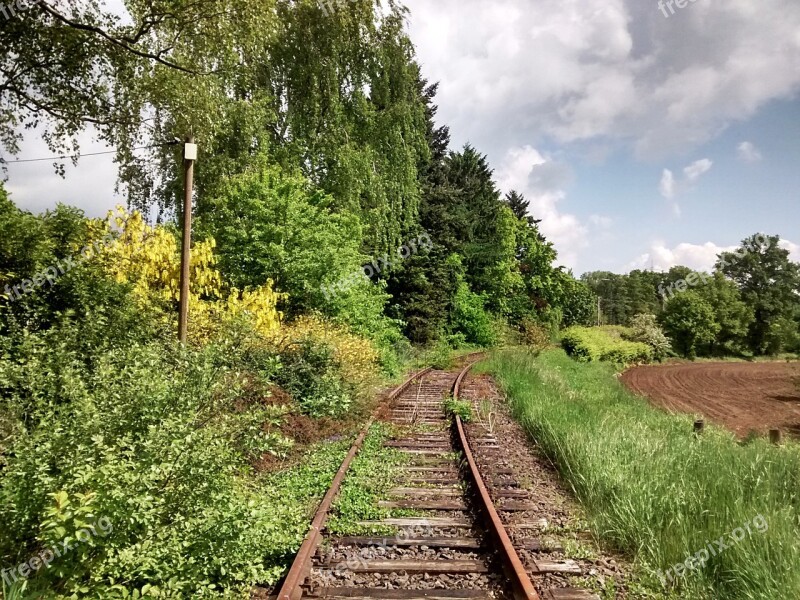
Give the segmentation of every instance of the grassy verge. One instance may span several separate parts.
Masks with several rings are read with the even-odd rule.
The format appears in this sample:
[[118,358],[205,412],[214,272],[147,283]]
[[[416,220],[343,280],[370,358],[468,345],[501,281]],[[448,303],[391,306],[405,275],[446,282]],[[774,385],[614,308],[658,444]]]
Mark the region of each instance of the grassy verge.
[[741,446],[729,432],[713,427],[698,440],[692,435],[691,417],[664,414],[630,393],[614,379],[613,367],[602,363],[578,364],[559,350],[547,351],[537,358],[523,351],[510,349],[496,352],[484,369],[493,372],[508,396],[513,412],[544,452],[552,459],[585,508],[593,530],[602,541],[634,557],[647,585],[673,598],[786,600],[800,598],[800,544],[800,447],[794,444],[778,449],[759,439]]

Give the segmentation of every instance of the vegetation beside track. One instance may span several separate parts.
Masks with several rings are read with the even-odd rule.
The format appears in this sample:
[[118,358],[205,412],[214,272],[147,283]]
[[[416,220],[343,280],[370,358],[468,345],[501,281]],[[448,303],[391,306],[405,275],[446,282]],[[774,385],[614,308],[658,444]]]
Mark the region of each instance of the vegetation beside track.
[[384,423],[375,423],[371,428],[359,453],[353,461],[334,504],[327,527],[332,534],[349,535],[388,533],[389,529],[378,530],[359,525],[359,521],[384,519],[397,514],[397,511],[378,506],[378,501],[387,497],[390,489],[396,482],[399,467],[409,462],[408,456],[392,448],[383,445],[392,433],[392,426]]
[[[800,597],[800,549],[796,543],[800,530],[798,491],[800,487],[800,446],[793,444],[776,448],[759,439],[740,445],[729,432],[711,426],[701,438],[693,437],[691,417],[667,415],[627,391],[614,377],[613,366],[602,363],[578,364],[560,350],[548,350],[538,356],[520,349],[498,350],[482,368],[494,374],[508,397],[512,411],[538,445],[554,463],[585,508],[593,530],[604,543],[634,557],[647,587],[682,598],[715,599],[789,600]],[[762,515],[769,529],[764,533],[754,530],[742,541],[709,558],[704,566],[685,571],[664,585],[657,573],[685,560]]]

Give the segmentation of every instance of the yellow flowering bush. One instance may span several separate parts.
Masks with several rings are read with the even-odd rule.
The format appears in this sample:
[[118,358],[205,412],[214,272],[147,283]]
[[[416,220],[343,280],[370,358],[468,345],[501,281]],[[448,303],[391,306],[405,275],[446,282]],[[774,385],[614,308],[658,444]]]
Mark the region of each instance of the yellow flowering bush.
[[[139,211],[129,212],[119,205],[115,211],[110,211],[106,220],[97,220],[92,223],[92,236],[98,239],[114,232],[117,241],[104,246],[102,259],[105,269],[118,281],[132,284],[134,292],[143,304],[154,305],[178,302],[180,287],[180,246],[174,233],[162,226],[153,227],[146,223]],[[193,244],[191,251],[190,269],[191,285],[189,306],[190,336],[194,341],[207,342],[225,322],[244,316],[250,318],[257,331],[267,334],[279,328],[282,316],[276,306],[284,296],[274,291],[271,279],[261,287],[251,290],[228,289],[219,271],[215,268],[217,261],[214,251],[216,244],[213,238]],[[170,314],[164,318],[174,325],[175,316]]]
[[379,367],[379,353],[371,341],[351,333],[344,326],[327,321],[316,315],[302,316],[292,323],[272,332],[267,338],[280,350],[290,346],[309,342],[317,345],[325,344],[333,350],[334,359],[339,363],[343,380],[354,387],[364,390],[373,382]]

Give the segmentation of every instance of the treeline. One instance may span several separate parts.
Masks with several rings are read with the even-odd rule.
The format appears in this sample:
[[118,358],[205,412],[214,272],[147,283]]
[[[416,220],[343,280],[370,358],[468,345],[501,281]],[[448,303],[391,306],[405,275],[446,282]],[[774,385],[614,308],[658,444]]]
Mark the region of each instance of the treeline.
[[[411,342],[494,343],[506,322],[515,327],[534,320],[555,327],[591,321],[593,297],[585,287],[564,270],[552,267],[558,256],[527,212],[527,202],[515,192],[501,198],[484,155],[470,146],[452,152],[447,127],[436,123],[435,86],[423,78],[404,24],[406,8],[392,2],[384,12],[370,0],[356,0],[330,13],[314,0],[204,0],[200,2],[156,2],[130,5],[132,24],[101,8],[72,0],[62,8],[32,9],[24,22],[12,21],[0,34],[0,42],[18,55],[13,68],[20,85],[3,94],[4,107],[24,123],[40,119],[42,111],[32,110],[30,99],[49,107],[48,138],[54,149],[89,122],[119,150],[120,173],[132,208],[155,212],[158,223],[179,219],[180,148],[165,142],[193,134],[202,149],[197,167],[196,238],[217,240],[223,276],[238,287],[259,286],[271,279],[285,299],[282,307],[288,320],[315,310],[383,343],[397,326]],[[365,273],[378,256],[392,255],[421,234],[429,235],[434,245],[331,297],[323,293],[362,267]],[[2,122],[6,147],[14,151],[17,132],[10,117]],[[142,139],[152,140],[156,147],[131,151]],[[53,58],[45,63],[38,59],[44,53]]]
[[654,314],[672,341],[677,352],[686,357],[703,356],[742,355],[747,356],[776,355],[782,352],[800,352],[800,266],[790,260],[788,251],[779,246],[780,237],[756,234],[744,240],[736,251],[719,254],[712,273],[696,272],[685,266],[672,267],[668,272],[652,272],[636,270],[624,275],[601,271],[584,274],[581,278],[600,299],[600,318],[604,324],[627,325],[638,314]]

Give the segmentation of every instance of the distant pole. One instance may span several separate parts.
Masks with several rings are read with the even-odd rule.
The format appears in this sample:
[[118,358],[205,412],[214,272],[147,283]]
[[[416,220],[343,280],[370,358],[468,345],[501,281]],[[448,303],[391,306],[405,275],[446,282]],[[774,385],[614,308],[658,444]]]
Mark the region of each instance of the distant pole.
[[194,142],[194,136],[187,136],[184,148],[184,185],[185,191],[183,213],[183,232],[181,258],[180,293],[179,306],[179,325],[178,329],[179,341],[184,344],[187,342],[188,326],[188,317],[190,286],[190,257],[193,181],[194,163],[197,158],[197,146]]

